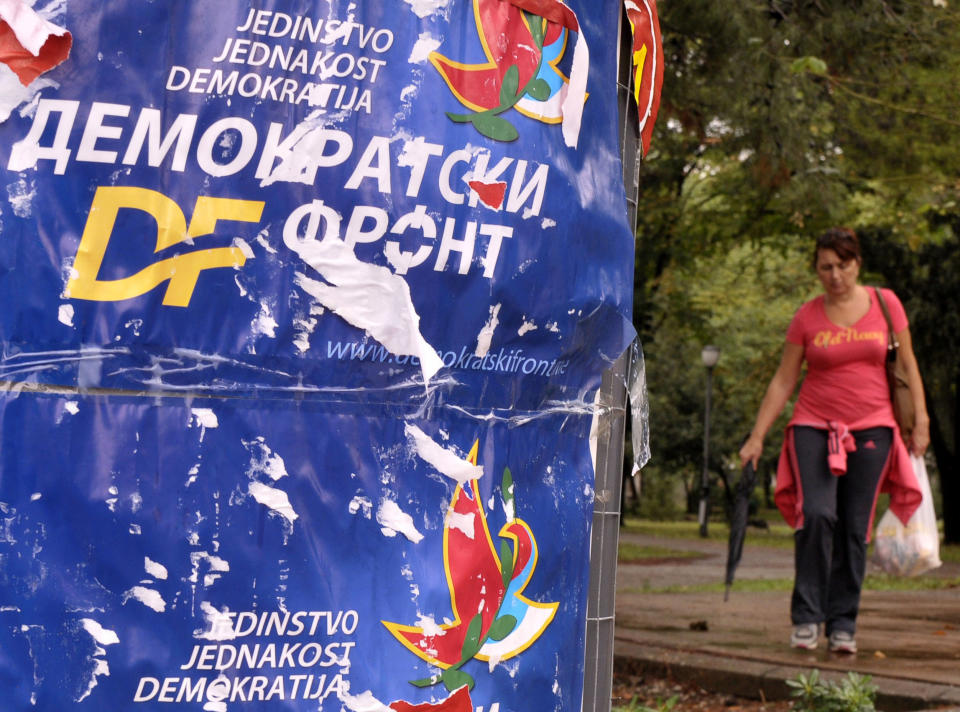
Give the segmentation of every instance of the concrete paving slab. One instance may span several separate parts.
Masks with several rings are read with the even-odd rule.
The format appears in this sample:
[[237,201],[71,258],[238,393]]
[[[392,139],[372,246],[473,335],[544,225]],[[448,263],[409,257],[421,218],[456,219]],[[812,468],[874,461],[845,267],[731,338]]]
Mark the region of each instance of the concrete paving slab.
[[[827,677],[841,678],[849,671],[871,676],[878,687],[878,707],[886,712],[960,705],[960,588],[911,591],[865,591],[862,597],[857,637],[859,652],[853,656],[828,653],[825,640],[814,652],[790,649],[789,591],[745,593],[734,590],[726,602],[721,593],[656,593],[655,589],[723,581],[726,559],[726,543],[712,540],[676,540],[626,533],[622,537],[633,544],[697,552],[697,558],[667,558],[653,563],[621,565],[618,569],[615,649],[619,665],[634,665],[651,671],[664,669],[710,689],[748,697],[784,698],[790,693],[784,681],[816,668]],[[749,540],[736,579],[793,579],[792,550],[749,546]],[[928,575],[952,580],[960,576],[960,566],[953,563]]]

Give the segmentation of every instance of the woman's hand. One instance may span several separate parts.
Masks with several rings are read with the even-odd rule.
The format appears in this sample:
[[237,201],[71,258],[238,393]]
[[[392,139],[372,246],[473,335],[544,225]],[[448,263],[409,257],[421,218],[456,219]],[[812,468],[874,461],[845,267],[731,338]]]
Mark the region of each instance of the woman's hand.
[[919,457],[923,456],[930,442],[929,431],[929,421],[918,418],[913,429],[908,447],[910,452]]
[[746,441],[740,450],[739,454],[741,461],[741,468],[746,466],[749,461],[753,466],[756,469],[759,459],[762,454],[763,446],[763,439],[751,434]]

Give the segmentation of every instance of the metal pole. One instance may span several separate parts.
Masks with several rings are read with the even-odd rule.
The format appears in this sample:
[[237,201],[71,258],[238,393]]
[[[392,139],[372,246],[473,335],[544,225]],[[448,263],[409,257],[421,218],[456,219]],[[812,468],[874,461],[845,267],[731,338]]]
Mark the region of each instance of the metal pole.
[[709,494],[708,460],[709,456],[709,441],[711,408],[712,376],[713,367],[708,365],[707,370],[704,425],[703,456],[703,464],[702,468],[698,519],[700,526],[700,536],[706,538],[708,534]]

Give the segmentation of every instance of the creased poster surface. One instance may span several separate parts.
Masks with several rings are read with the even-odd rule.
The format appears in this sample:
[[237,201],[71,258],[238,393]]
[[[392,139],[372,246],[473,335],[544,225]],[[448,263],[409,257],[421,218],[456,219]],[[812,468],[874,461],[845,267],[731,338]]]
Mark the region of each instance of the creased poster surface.
[[69,0],[33,10],[39,30],[73,38],[69,59],[28,83],[0,64],[0,163],[5,189],[0,211],[0,675],[9,709],[225,710],[456,709],[577,709],[582,687],[583,625],[593,474],[589,438],[600,374],[628,345],[633,234],[626,225],[615,124],[615,37],[619,8],[540,0],[397,0],[383,3],[195,0],[179,2]]

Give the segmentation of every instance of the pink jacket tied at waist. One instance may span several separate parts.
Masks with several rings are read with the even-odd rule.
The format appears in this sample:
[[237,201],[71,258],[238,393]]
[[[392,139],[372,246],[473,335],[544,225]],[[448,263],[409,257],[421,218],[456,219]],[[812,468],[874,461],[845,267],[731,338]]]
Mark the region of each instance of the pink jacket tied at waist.
[[[890,423],[879,423],[874,419],[849,424],[833,421],[792,422],[788,425],[778,466],[775,494],[775,502],[787,524],[796,529],[803,528],[803,495],[795,448],[793,427],[799,425],[828,431],[828,465],[833,475],[841,476],[846,473],[847,453],[856,451],[856,444],[851,432]],[[894,422],[891,449],[875,493],[867,533],[867,542],[871,539],[877,499],[880,493],[888,493],[890,497],[890,508],[905,525],[920,504],[922,495],[907,449],[900,435],[898,428]]]
[[837,421],[828,421],[828,465],[832,474],[838,476],[846,474],[847,466],[847,453],[856,451],[856,442],[849,429],[845,424]]

